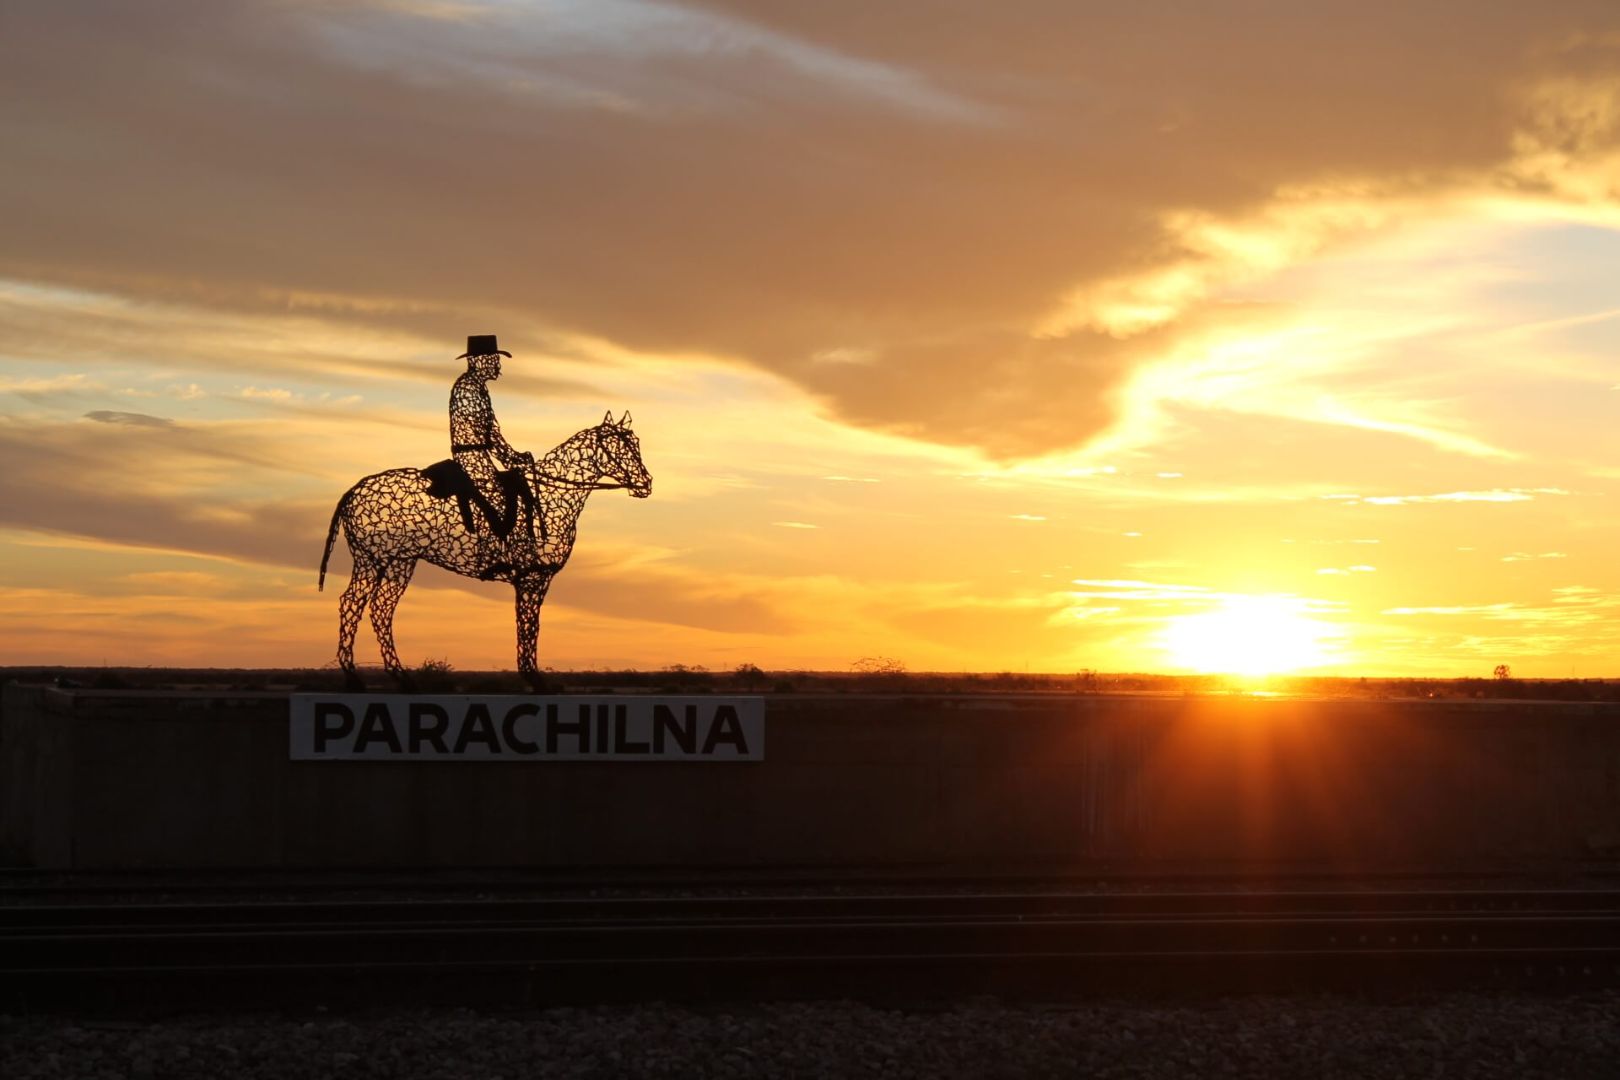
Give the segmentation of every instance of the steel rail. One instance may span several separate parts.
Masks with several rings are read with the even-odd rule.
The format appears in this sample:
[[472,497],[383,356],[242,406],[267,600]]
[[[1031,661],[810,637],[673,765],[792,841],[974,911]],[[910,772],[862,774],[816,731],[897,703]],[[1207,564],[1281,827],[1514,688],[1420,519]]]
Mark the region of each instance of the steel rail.
[[1080,872],[1009,871],[977,874],[858,866],[669,873],[653,869],[595,868],[591,872],[531,870],[444,871],[425,868],[414,870],[299,871],[209,870],[178,873],[169,870],[51,871],[14,867],[0,868],[0,898],[39,895],[231,894],[367,892],[463,893],[544,893],[609,889],[669,894],[707,890],[787,889],[802,891],[832,886],[914,890],[1000,887],[1008,891],[1087,890],[1103,880],[1115,886],[1163,890],[1166,885],[1253,888],[1258,882],[1276,889],[1305,883],[1399,890],[1411,883],[1442,882],[1463,889],[1468,882],[1527,882],[1536,884],[1579,880],[1609,885],[1620,875],[1620,865],[1611,861],[1465,871],[1422,870],[1335,872],[1256,867],[1245,870],[1129,872],[1102,867]]
[[894,918],[908,921],[973,917],[1183,916],[1321,914],[1423,914],[1483,912],[1553,913],[1620,912],[1620,891],[1574,890],[1517,890],[1444,892],[1104,893],[812,895],[697,897],[553,897],[514,899],[277,900],[230,903],[172,903],[0,905],[0,932],[51,927],[277,924],[287,922],[413,922],[439,920],[496,922],[725,920],[760,919]]
[[1491,902],[1519,905],[1499,910],[1465,908],[1484,898],[1437,894],[1273,894],[913,897],[691,898],[523,901],[114,906],[0,909],[0,982],[4,1000],[24,1009],[106,999],[139,1004],[201,996],[201,1003],[302,999],[346,991],[366,998],[412,991],[428,1000],[455,988],[474,997],[499,987],[522,1000],[597,1000],[625,995],[869,994],[886,987],[927,996],[962,991],[1061,993],[1129,988],[1147,980],[1163,986],[1398,985],[1462,979],[1485,983],[1524,978],[1620,986],[1620,895],[1545,891],[1490,895]]

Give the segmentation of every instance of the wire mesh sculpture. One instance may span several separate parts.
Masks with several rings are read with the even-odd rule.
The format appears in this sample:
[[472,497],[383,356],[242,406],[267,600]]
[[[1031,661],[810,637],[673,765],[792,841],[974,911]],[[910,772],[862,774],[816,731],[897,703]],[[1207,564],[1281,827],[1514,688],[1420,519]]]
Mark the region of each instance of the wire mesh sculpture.
[[[539,458],[513,450],[500,434],[484,383],[500,371],[493,336],[469,338],[469,371],[457,380],[451,399],[452,458],[424,469],[398,468],[363,477],[340,498],[333,515],[320,567],[321,589],[340,526],[353,559],[352,577],[340,600],[338,661],[351,688],[362,686],[354,664],[354,641],[361,618],[368,610],[386,671],[404,688],[410,685],[393,643],[392,617],[421,559],[463,576],[511,582],[516,594],[517,657],[519,673],[538,691],[543,685],[536,660],[540,609],[552,580],[571,556],[579,517],[592,491],[623,488],[639,499],[650,495],[651,483],[628,412],[615,422],[610,411],[599,425],[582,430]],[[491,453],[513,467],[497,472],[490,459]]]

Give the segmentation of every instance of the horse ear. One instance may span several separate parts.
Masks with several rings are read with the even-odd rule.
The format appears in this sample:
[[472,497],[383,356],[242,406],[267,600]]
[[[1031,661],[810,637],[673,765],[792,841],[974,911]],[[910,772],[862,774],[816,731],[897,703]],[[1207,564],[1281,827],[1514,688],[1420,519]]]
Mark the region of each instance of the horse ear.
[[603,425],[609,425],[613,423],[613,420],[610,408],[604,415]]
[[630,413],[626,409],[619,421],[619,425],[622,427],[629,427],[632,421]]

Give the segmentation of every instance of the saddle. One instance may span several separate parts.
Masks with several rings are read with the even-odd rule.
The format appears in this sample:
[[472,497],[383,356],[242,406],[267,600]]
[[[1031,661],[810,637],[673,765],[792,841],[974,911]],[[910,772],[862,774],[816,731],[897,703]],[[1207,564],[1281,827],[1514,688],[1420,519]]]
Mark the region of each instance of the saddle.
[[497,537],[504,540],[511,534],[517,523],[520,511],[527,510],[532,539],[533,523],[539,521],[541,538],[545,538],[545,523],[537,508],[535,498],[520,467],[497,473],[497,483],[506,497],[505,512],[498,514],[460,464],[451,457],[419,470],[430,483],[426,494],[437,499],[455,499],[464,525],[470,534],[479,532],[472,506],[477,506],[490,531]]

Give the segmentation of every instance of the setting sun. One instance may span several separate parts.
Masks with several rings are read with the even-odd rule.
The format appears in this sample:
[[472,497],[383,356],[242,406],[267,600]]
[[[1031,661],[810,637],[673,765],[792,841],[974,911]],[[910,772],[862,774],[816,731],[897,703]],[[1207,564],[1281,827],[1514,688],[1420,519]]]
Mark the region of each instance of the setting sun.
[[1219,609],[1205,613],[1180,616],[1170,619],[1162,643],[1171,665],[1199,672],[1256,676],[1294,672],[1329,662],[1322,640],[1333,633],[1331,626],[1300,614],[1301,602],[1293,597],[1261,596],[1228,597]]

